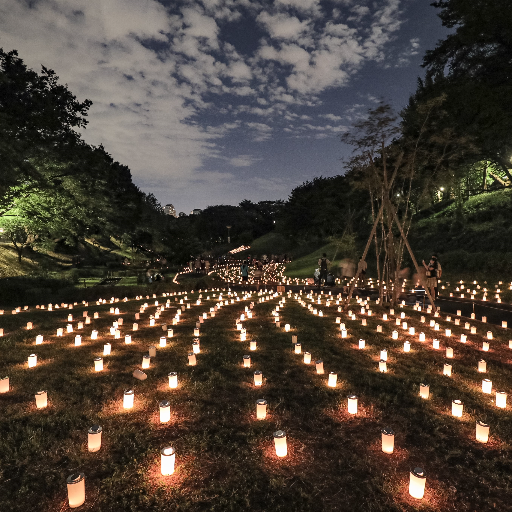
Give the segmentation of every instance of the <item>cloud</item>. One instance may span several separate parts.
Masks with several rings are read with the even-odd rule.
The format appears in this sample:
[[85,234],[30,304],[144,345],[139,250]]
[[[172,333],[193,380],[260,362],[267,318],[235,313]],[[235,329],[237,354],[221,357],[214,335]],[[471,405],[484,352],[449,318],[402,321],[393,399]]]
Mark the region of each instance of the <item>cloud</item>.
[[250,155],[239,155],[239,156],[231,158],[228,160],[230,164],[234,167],[249,167],[253,165],[255,163],[261,160],[261,158],[256,158]]

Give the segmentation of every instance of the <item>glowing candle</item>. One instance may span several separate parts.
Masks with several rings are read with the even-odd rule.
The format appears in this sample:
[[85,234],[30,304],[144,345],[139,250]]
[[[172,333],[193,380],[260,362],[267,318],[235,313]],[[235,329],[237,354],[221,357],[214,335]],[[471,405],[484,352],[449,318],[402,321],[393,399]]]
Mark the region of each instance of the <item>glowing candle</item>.
[[382,327],[381,325],[377,325],[376,330],[378,333],[382,333]]
[[451,329],[445,329],[445,336],[449,337],[450,335],[451,337]]
[[443,375],[450,376],[451,376],[452,370],[452,365],[445,363],[443,367]]
[[81,344],[81,337],[80,335],[76,335],[75,338],[75,346],[80,346]]
[[347,397],[348,413],[351,414],[357,414],[358,408],[358,400],[356,395],[350,395]]
[[297,343],[297,335],[292,335],[292,342],[293,344]]
[[402,324],[402,328],[405,330],[407,330],[407,322],[404,321]]
[[337,385],[337,374],[333,372],[331,372],[329,373],[328,382],[328,386],[331,387],[336,387]]
[[160,421],[161,423],[165,423],[169,421],[170,421],[170,402],[166,400],[159,402]]
[[266,418],[267,410],[267,401],[263,399],[258,399],[256,402],[256,415],[257,419],[264,419]]
[[319,360],[315,361],[315,366],[317,374],[322,374],[324,373],[323,362],[322,360]]
[[479,360],[478,363],[478,371],[484,373],[486,372],[486,361],[484,360]]
[[347,336],[347,331],[346,329],[342,329],[341,332],[341,336],[342,338],[346,338]]
[[452,415],[456,417],[462,417],[463,411],[463,403],[459,400],[453,400],[452,403]]
[[491,394],[492,390],[492,381],[489,379],[483,379],[482,382],[482,392],[487,394]]
[[102,427],[98,425],[94,425],[88,429],[88,452],[95,452],[99,451],[101,447],[102,433]]
[[384,373],[387,372],[387,364],[385,360],[380,360],[379,365],[379,371]]
[[387,361],[387,349],[384,349],[380,351],[380,359],[386,361]]
[[39,391],[35,394],[36,406],[38,408],[43,408],[47,407],[47,391]]
[[476,327],[474,326],[472,326],[470,330],[471,334],[476,334],[477,332]]
[[398,333],[395,329],[392,333],[392,338],[393,340],[397,340],[398,338]]
[[288,332],[290,331],[290,324],[285,324],[285,331]]
[[488,442],[489,434],[489,425],[477,419],[476,424],[476,440],[482,443],[486,443]]
[[67,485],[68,501],[70,508],[76,508],[82,505],[85,501],[85,477],[83,473],[76,473],[69,476],[66,481]]
[[397,317],[395,322],[397,326],[400,326],[401,324],[401,319]]
[[175,467],[175,449],[169,446],[162,449],[161,452],[161,474],[165,476],[173,475]]
[[502,391],[496,391],[496,406],[500,408],[506,408],[507,394],[506,392]]
[[166,337],[160,337],[159,344],[160,347],[162,348],[166,347],[166,342],[167,344]]
[[30,354],[28,358],[28,367],[31,368],[35,367],[37,364],[37,355],[35,354]]
[[254,372],[254,385],[257,386],[261,386],[262,384],[262,372],[258,370]]
[[311,362],[311,353],[307,352],[305,352],[304,355],[304,363],[306,364],[310,364]]
[[454,348],[448,347],[446,349],[446,357],[449,358],[453,358],[453,349]]
[[132,329],[133,331],[137,331],[138,329],[138,323],[133,323]]
[[484,341],[482,345],[482,350],[485,351],[489,351],[490,344],[489,343]]
[[103,360],[101,357],[97,357],[94,359],[95,371],[102,371],[103,369]]
[[381,431],[382,437],[382,451],[389,454],[393,453],[394,449],[394,432],[391,428],[386,428]]
[[409,341],[405,341],[404,343],[404,347],[403,348],[404,352],[410,352],[410,346],[411,346]]
[[279,457],[285,457],[287,454],[287,445],[285,432],[281,430],[279,430],[273,433],[276,455]]
[[0,378],[0,393],[4,393],[9,392],[9,378],[10,377],[6,376],[2,378]]
[[73,326],[70,324],[68,324],[66,328],[66,329],[68,333],[73,332]]
[[433,339],[433,348],[435,349],[439,349],[439,340],[437,339]]
[[414,327],[410,327],[409,329],[409,333],[410,335],[414,335],[415,333],[415,329]]
[[467,336],[465,334],[461,334],[460,340],[462,343],[466,343],[467,341]]
[[360,339],[359,342],[359,349],[364,349],[365,347],[365,341],[364,339]]
[[420,397],[424,399],[428,399],[429,397],[429,384],[421,383],[420,384]]
[[294,349],[295,354],[301,354],[301,345],[300,343],[296,343]]
[[426,480],[426,474],[422,468],[416,468],[410,472],[409,494],[414,498],[418,499],[422,499],[424,495],[425,486]]

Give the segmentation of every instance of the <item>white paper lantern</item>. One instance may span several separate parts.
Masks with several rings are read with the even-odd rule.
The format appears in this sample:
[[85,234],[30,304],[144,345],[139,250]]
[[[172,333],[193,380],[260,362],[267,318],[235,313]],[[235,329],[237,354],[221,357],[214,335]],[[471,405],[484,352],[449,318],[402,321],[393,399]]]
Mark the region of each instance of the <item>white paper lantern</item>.
[[44,391],[39,391],[35,394],[36,406],[38,409],[47,407],[47,391],[42,390]]
[[95,371],[97,372],[99,371],[103,371],[103,359],[100,357],[96,357],[94,360]]
[[420,397],[424,399],[428,399],[429,397],[429,384],[421,383],[420,386]]
[[258,399],[256,402],[256,418],[260,420],[264,419],[266,418],[267,410],[267,401],[263,399]]
[[164,423],[170,421],[170,402],[166,400],[164,400],[159,402],[160,423]]
[[452,403],[452,415],[456,417],[462,417],[463,411],[463,403],[459,400],[453,400]]
[[9,377],[7,376],[0,378],[0,393],[4,393],[9,392]]
[[304,363],[306,364],[310,364],[311,362],[311,353],[309,352],[305,352],[304,355]]
[[262,384],[262,372],[258,370],[254,372],[254,385],[257,386],[261,386]]
[[285,457],[287,454],[287,445],[285,432],[281,430],[279,430],[273,433],[276,455],[279,457]]
[[410,348],[411,346],[409,341],[405,341],[404,343],[404,347],[403,348],[404,352],[410,352]]
[[445,363],[443,367],[443,375],[450,376],[451,376],[452,372],[452,365]]
[[76,473],[69,476],[66,481],[67,485],[68,501],[70,508],[76,508],[82,505],[85,501],[85,477],[83,473]]
[[322,374],[324,373],[323,362],[322,360],[318,360],[315,362],[315,366],[317,374]]
[[161,450],[161,474],[164,476],[168,476],[173,474],[175,469],[175,451],[173,447],[168,446]]
[[507,394],[506,392],[502,391],[496,391],[496,406],[500,408],[506,408]]
[[476,424],[476,440],[482,443],[486,443],[488,442],[489,434],[489,429],[490,431],[489,425],[477,419]]
[[337,385],[337,374],[333,372],[331,372],[329,373],[328,382],[328,386],[331,387],[336,387]]
[[358,410],[358,400],[356,395],[349,395],[347,398],[348,413],[351,414],[357,414]]
[[409,493],[412,497],[418,499],[422,499],[424,495],[425,486],[426,482],[426,474],[422,468],[416,468],[410,472],[410,476]]
[[134,391],[131,389],[126,389],[124,392],[123,401],[123,405],[124,409],[129,409],[133,408],[134,404]]
[[389,454],[393,453],[394,449],[394,432],[393,430],[389,428],[384,428],[386,429],[382,429],[381,433],[382,443],[382,451]]
[[37,355],[35,354],[30,354],[28,358],[28,367],[31,368],[35,367],[37,364]]
[[95,452],[99,451],[101,447],[102,433],[102,427],[98,425],[94,425],[88,429],[88,452]]
[[453,358],[453,349],[454,348],[448,347],[446,349],[446,357],[449,358]]

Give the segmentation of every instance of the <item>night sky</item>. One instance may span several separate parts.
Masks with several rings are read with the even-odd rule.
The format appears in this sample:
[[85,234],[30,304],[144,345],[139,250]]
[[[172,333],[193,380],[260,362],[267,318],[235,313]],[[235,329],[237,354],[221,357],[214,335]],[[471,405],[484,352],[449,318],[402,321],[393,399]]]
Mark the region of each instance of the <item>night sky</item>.
[[343,172],[342,158],[350,154],[338,139],[351,124],[382,98],[401,109],[415,89],[423,54],[447,33],[427,0],[277,0],[273,1],[231,0],[30,0],[1,0],[0,5],[0,45],[6,52],[15,48],[28,66],[40,72],[41,64],[53,69],[79,100],[92,99],[88,128],[82,133],[88,144],[102,145],[117,160],[131,168],[134,181],[144,192],[152,192],[162,204],[170,203],[183,212],[216,204],[237,204],[242,200],[286,199],[294,187],[316,176],[332,176]]

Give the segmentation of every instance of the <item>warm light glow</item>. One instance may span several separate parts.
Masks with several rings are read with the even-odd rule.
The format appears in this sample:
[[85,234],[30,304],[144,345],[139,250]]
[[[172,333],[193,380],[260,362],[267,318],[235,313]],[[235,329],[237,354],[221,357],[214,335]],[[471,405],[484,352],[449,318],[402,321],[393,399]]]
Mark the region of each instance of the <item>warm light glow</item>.
[[446,357],[449,358],[453,358],[453,349],[454,348],[448,347],[446,349]]
[[420,386],[420,397],[424,399],[428,399],[429,397],[429,384],[421,383]]
[[409,493],[412,497],[418,499],[422,499],[424,495],[425,486],[426,480],[426,475],[423,469],[419,468],[416,468],[410,472],[410,476]]
[[445,363],[443,369],[443,375],[450,376],[451,376],[452,370],[452,365]]
[[80,346],[81,344],[82,339],[80,335],[76,335],[75,338],[75,346]]
[[199,354],[200,352],[200,344],[197,342],[193,342],[192,346],[194,355],[195,354]]
[[425,333],[421,332],[419,335],[419,341],[424,342],[425,340]]
[[124,391],[123,404],[124,409],[129,409],[133,408],[134,402],[134,391],[130,389],[128,389]]
[[404,343],[404,347],[403,348],[404,352],[410,352],[410,348],[411,346],[409,341],[405,341]]
[[482,373],[485,373],[486,371],[486,361],[484,360],[479,360],[478,363],[478,371]]
[[250,368],[251,366],[251,359],[250,355],[244,355],[243,358],[243,366],[246,368]]
[[387,361],[387,349],[384,349],[380,351],[380,359],[384,361]]
[[502,391],[496,391],[496,406],[500,408],[506,408],[507,394],[506,392]]
[[348,413],[351,414],[357,414],[358,408],[358,400],[356,395],[349,395],[347,398],[348,409]]
[[76,473],[71,475],[67,478],[67,482],[68,500],[70,508],[76,508],[82,505],[85,501],[85,477],[83,473]]
[[290,324],[285,324],[285,331],[288,332],[290,331]]
[[102,427],[98,425],[94,425],[88,429],[88,452],[95,452],[99,451],[101,447],[102,433]]
[[169,446],[162,449],[161,452],[161,474],[165,476],[171,475],[174,473],[175,465],[175,452],[174,448]]
[[295,354],[301,354],[301,345],[300,343],[296,343],[295,346],[294,350]]
[[160,420],[160,422],[163,423],[170,421],[170,402],[166,400],[159,402]]
[[195,366],[196,364],[196,355],[192,352],[190,353],[188,353],[188,364],[191,366]]
[[462,417],[463,411],[463,403],[459,400],[453,400],[452,403],[452,415],[456,417]]
[[437,339],[433,339],[433,347],[434,349],[438,349],[440,348],[439,344],[439,340]]
[[6,376],[2,378],[0,378],[0,393],[4,393],[9,392],[9,378],[10,377]]
[[485,351],[489,351],[490,346],[489,343],[484,341],[482,346],[482,350]]
[[304,355],[304,363],[306,364],[310,364],[311,362],[311,353],[307,352],[305,352]]
[[94,359],[95,371],[102,371],[103,369],[103,360],[101,357],[97,357]]
[[286,436],[284,431],[279,430],[273,433],[276,453],[277,457],[285,457],[287,454],[287,447]]
[[258,399],[256,402],[256,415],[257,419],[264,419],[266,418],[267,408],[267,404],[266,400],[262,399]]
[[476,440],[482,443],[486,443],[488,442],[489,434],[489,425],[477,419],[476,424]]
[[394,449],[394,433],[392,429],[386,428],[381,431],[382,437],[382,451],[389,454],[393,453]]
[[395,329],[392,333],[392,338],[393,340],[397,340],[398,338],[398,333]]
[[255,341],[250,341],[250,350],[253,351],[257,349],[257,342]]
[[337,385],[337,374],[333,372],[331,372],[329,373],[328,382],[328,386],[331,387],[336,387]]
[[324,373],[323,362],[322,360],[318,360],[315,362],[315,366],[317,374],[322,374]]
[[262,384],[262,372],[260,371],[255,371],[254,374],[254,385],[257,386],[261,386]]
[[37,364],[37,355],[35,354],[30,354],[28,358],[28,367],[31,368],[35,367]]
[[162,348],[166,347],[167,341],[166,337],[160,337],[159,344],[160,347]]
[[462,343],[466,343],[467,341],[467,336],[465,334],[461,334],[460,340]]
[[387,364],[385,360],[380,360],[379,365],[379,371],[384,373],[387,372]]
[[47,391],[39,391],[35,394],[36,406],[38,408],[43,408],[47,407]]
[[178,382],[177,373],[175,372],[171,372],[168,374],[169,382],[169,387],[173,389],[177,388]]
[[150,358],[149,354],[143,356],[142,365],[142,369],[148,369],[150,366]]
[[364,339],[360,339],[359,342],[359,349],[364,349],[365,347],[365,341]]

